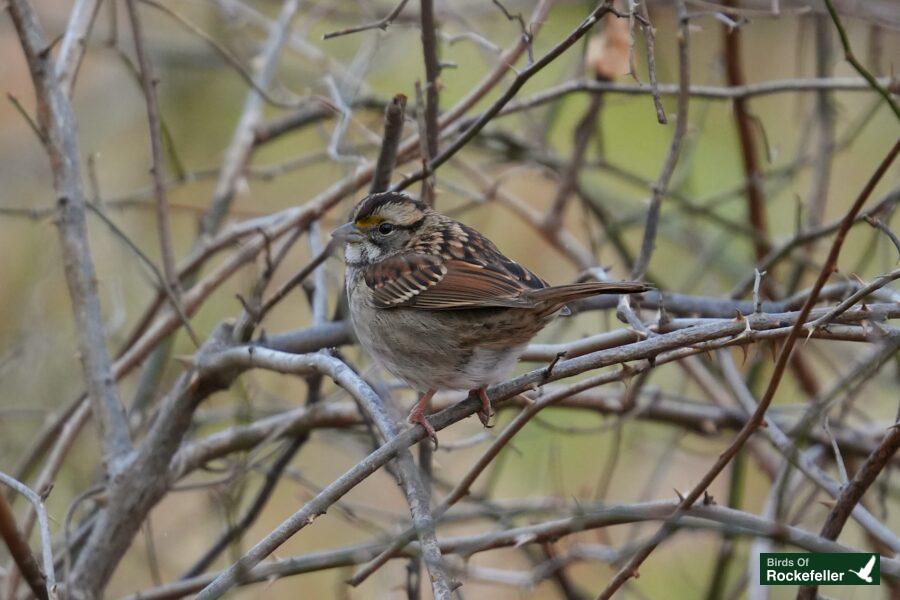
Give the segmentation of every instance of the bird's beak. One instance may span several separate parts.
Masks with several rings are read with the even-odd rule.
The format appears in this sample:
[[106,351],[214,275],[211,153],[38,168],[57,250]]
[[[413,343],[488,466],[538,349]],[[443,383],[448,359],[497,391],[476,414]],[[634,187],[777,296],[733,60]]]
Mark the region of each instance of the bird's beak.
[[364,239],[364,235],[351,221],[334,230],[332,233],[332,238],[339,242],[359,242]]

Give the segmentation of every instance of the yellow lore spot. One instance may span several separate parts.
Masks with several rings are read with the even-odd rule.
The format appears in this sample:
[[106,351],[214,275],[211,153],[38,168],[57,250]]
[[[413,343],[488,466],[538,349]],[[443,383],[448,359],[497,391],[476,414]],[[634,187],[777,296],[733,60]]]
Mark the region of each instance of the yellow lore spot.
[[366,228],[378,225],[384,221],[383,217],[376,215],[371,215],[355,220],[355,225],[360,228]]

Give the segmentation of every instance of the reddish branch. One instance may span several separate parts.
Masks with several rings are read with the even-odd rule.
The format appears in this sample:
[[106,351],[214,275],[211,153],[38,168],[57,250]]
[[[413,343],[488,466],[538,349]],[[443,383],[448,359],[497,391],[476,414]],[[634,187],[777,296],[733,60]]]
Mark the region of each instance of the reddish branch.
[[374,171],[370,188],[370,193],[383,192],[390,187],[391,176],[393,172],[402,136],[407,98],[402,94],[397,94],[385,110],[385,119],[383,140]]
[[[758,145],[754,129],[754,117],[750,114],[745,98],[737,98],[733,101],[734,117],[737,128],[745,176],[749,222],[759,236],[754,241],[757,262],[761,261],[769,250],[769,244],[765,240],[768,234],[762,174],[758,153]],[[741,28],[723,25],[726,78],[729,87],[738,87],[746,84],[742,63],[741,40]],[[734,0],[730,0],[728,4],[734,6]]]
[[[830,512],[820,532],[820,536],[829,540],[836,540],[855,507],[879,474],[891,460],[900,446],[900,426],[894,425],[888,432],[879,446],[866,460],[856,473],[852,480],[844,487],[834,506]],[[811,600],[817,597],[817,586],[807,586],[800,589],[797,596],[798,600]]]
[[48,600],[45,578],[27,542],[23,537],[16,523],[12,509],[4,496],[0,494],[0,535],[5,543],[17,567],[34,595],[41,600]]
[[846,235],[862,207],[900,151],[900,140],[898,140],[870,178],[842,221],[841,226],[833,242],[827,259],[797,320],[793,326],[778,356],[770,381],[755,411],[733,441],[695,487],[684,498],[665,526],[661,528],[648,544],[633,556],[599,595],[598,599],[609,599],[627,581],[637,575],[639,567],[660,543],[670,535],[677,520],[699,499],[718,475],[730,462],[764,420],[765,414],[778,388],[794,346],[804,328],[808,316],[818,298],[820,291],[834,271]]

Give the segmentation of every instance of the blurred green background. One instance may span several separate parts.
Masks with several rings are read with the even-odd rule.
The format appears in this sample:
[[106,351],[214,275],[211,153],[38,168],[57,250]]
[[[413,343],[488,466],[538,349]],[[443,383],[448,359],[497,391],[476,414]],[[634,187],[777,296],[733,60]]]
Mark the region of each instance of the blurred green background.
[[[605,503],[675,498],[672,489],[687,490],[729,441],[727,435],[705,437],[634,419],[618,428],[598,415],[551,409],[522,432],[476,488],[500,500],[549,497],[589,503],[609,455],[619,452]],[[44,420],[73,398],[81,386],[70,309],[52,220],[0,212],[0,470],[9,471]],[[130,29],[120,8],[117,43],[105,7],[100,13],[74,96],[85,173],[93,162],[100,197],[112,219],[155,261],[159,256],[148,170],[150,163],[143,95],[116,47],[133,57]],[[323,42],[321,34],[387,13],[389,4],[304,2],[293,34],[333,63],[287,48],[276,81],[297,93],[329,94],[325,77],[338,63],[359,80],[357,87],[337,78],[341,96],[406,94],[414,104],[414,82],[424,77],[415,6],[386,32],[366,32]],[[179,161],[188,172],[202,172],[219,166],[248,91],[245,83],[207,47],[156,10],[142,6],[150,53],[158,74],[161,109]],[[114,576],[107,596],[115,597],[176,579],[223,529],[229,514],[258,487],[262,475],[257,470],[225,485],[173,492],[151,513],[158,574],[149,567],[147,534],[138,537]],[[754,267],[751,243],[665,201],[659,243],[649,268],[665,290],[722,297]],[[355,167],[323,155],[336,122],[329,120],[265,146],[251,161],[259,169],[318,153],[319,158],[270,180],[249,177],[243,186],[230,216],[237,220],[303,203]],[[837,138],[853,137],[834,157],[825,221],[840,218],[900,131],[892,113],[868,91],[833,94]],[[688,138],[671,187],[699,203],[742,185],[743,173],[730,102],[692,100]],[[664,100],[671,124],[658,125],[649,96],[607,95],[590,153],[651,180],[657,177],[674,127],[675,99]],[[317,431],[293,462],[269,506],[245,538],[251,544],[364,455],[368,441],[341,431]],[[154,293],[154,279],[103,223],[90,217],[90,235],[111,349],[117,348]],[[10,102],[0,102],[0,208],[42,211],[54,205],[49,168],[40,143]],[[813,20],[789,14],[776,18],[755,18],[743,27],[744,65],[748,83],[814,75]],[[719,543],[716,533],[684,531],[655,552],[627,594],[645,598],[702,598],[706,592]],[[195,436],[303,401],[303,381],[254,371],[200,408]],[[578,271],[504,207],[489,203],[469,209],[459,218],[493,238],[503,250],[555,284],[572,280]],[[814,93],[769,95],[749,102],[767,142],[765,169],[777,169],[814,150],[808,131]],[[404,597],[405,561],[393,561],[357,590],[342,585],[350,570],[325,571],[245,588],[236,598]],[[588,97],[574,94],[557,104],[497,120],[491,129],[526,136],[547,128],[546,151],[567,158]],[[638,251],[649,190],[595,168],[583,180],[623,226],[629,249]],[[181,0],[166,2],[201,25],[251,66],[265,34],[210,2]],[[473,146],[462,154],[504,182],[503,188],[542,211],[555,195],[556,180],[540,167],[499,162],[495,154]],[[442,42],[441,59],[456,65],[442,72],[441,107],[453,106],[496,63],[497,55],[466,41]],[[503,49],[514,43],[519,32],[489,2],[437,3],[445,34],[474,31]],[[57,530],[72,499],[96,481],[99,455],[93,430],[82,433],[47,502]],[[279,558],[363,542],[378,534],[334,509],[277,551]],[[787,179],[767,178],[767,212],[773,240],[794,234],[798,202],[806,203],[813,181],[808,166]],[[391,532],[390,522],[406,518],[405,502],[391,479],[381,471],[349,493],[345,505]],[[214,177],[202,177],[170,189],[176,253],[184,257],[195,239],[197,216],[210,202]],[[887,240],[865,226],[852,230],[839,267],[865,279],[896,267],[896,252]],[[704,17],[691,26],[691,79],[694,84],[723,85],[720,22]],[[201,338],[241,309],[234,294],[248,292],[262,266],[247,266],[218,290],[191,321]],[[0,18],[0,83],[31,112],[34,92],[10,21]],[[898,407],[895,363],[868,386],[858,406],[871,421],[891,421]],[[864,350],[851,343],[810,341],[806,347],[821,381],[829,382]],[[579,23],[590,6],[582,2],[557,2],[533,45],[537,57]],[[673,10],[653,5],[659,80],[677,82]],[[450,164],[438,172],[438,207],[444,210],[465,206],[482,190]],[[371,132],[380,137],[381,113],[359,109],[340,147],[342,154],[374,156]],[[619,326],[614,316],[591,312],[549,327],[539,341],[561,341]],[[525,86],[521,98],[581,73],[584,44],[578,44]],[[852,19],[846,23],[854,45],[864,57],[873,35],[879,35],[884,70],[900,55],[900,36]],[[303,294],[294,293],[267,318],[266,332],[279,332],[308,325],[311,317]],[[556,597],[557,589],[547,581],[528,591],[470,580],[463,589],[467,598]],[[436,473],[441,480],[454,482],[486,447],[482,444],[436,454]],[[645,388],[703,398],[675,365],[655,370]],[[759,514],[769,490],[770,482],[749,460],[743,509]],[[578,563],[568,570],[584,589],[597,592],[615,571],[608,564]],[[50,39],[62,32],[71,2],[35,1]],[[619,526],[576,536],[585,541],[618,545],[656,526]],[[523,556],[513,549],[477,554],[473,566],[527,569]],[[832,587],[821,591],[836,598],[887,598],[885,589]],[[714,212],[737,222],[746,222],[744,197],[732,193]],[[289,278],[310,256],[302,239],[270,288]],[[471,418],[440,434],[448,447],[481,431]],[[586,245],[590,239],[581,208],[572,200],[566,224]],[[597,247],[598,259],[616,277],[628,277],[610,245]],[[749,540],[741,539],[726,590],[738,582],[747,563]],[[799,525],[818,531],[829,506],[814,504]],[[474,533],[496,526],[486,520],[449,525],[446,534]],[[775,404],[803,402],[792,379],[783,383]],[[357,198],[348,198],[324,219],[326,229],[340,222]],[[850,521],[840,541],[863,548],[866,539]],[[833,68],[836,76],[854,75],[835,44]],[[330,261],[331,304],[341,283],[341,264]],[[274,19],[279,3],[257,0],[246,4]],[[875,200],[899,183],[895,168],[872,195]],[[889,527],[898,527],[896,490],[887,496]],[[120,382],[121,398],[130,403],[138,372]],[[723,474],[711,489],[716,499],[726,499],[728,478]],[[174,354],[191,354],[190,340],[179,334]],[[507,6],[528,16],[533,3],[508,1]],[[172,360],[161,392],[182,369]],[[792,588],[772,588],[771,598],[794,597]],[[642,82],[647,80],[642,42],[637,48]],[[216,473],[198,473],[189,482],[215,481]],[[347,355],[358,364],[369,364],[355,347]],[[225,566],[236,554],[227,551],[216,566]],[[137,200],[126,208],[115,203],[128,196]],[[167,168],[172,175],[178,166],[170,153]],[[413,399],[406,394],[396,399],[405,406]],[[563,550],[575,537],[557,543]]]

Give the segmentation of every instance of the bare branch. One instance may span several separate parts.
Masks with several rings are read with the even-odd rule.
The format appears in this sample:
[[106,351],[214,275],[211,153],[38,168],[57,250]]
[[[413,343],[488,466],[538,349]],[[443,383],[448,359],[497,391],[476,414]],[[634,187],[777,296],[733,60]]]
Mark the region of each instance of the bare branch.
[[[49,526],[49,519],[42,498],[35,492],[17,480],[0,471],[0,482],[13,489],[27,499],[38,516],[42,550],[42,558],[44,570],[40,577],[45,581],[46,597],[52,599],[58,598],[52,550],[52,539]],[[33,580],[34,572],[25,571],[27,577],[30,584],[39,582]],[[6,501],[2,498],[3,507],[8,508]],[[6,531],[4,527],[4,539],[6,539]],[[43,597],[44,594],[37,594]],[[25,543],[23,538],[21,543]],[[10,550],[14,546],[10,545]]]
[[[470,141],[511,100],[531,77],[552,62],[585,35],[602,16],[611,12],[621,17],[608,1],[601,4],[572,32],[537,61],[519,73],[512,83],[500,97],[469,126],[451,144],[429,161],[426,168],[394,185],[392,189],[401,190],[431,174]],[[455,117],[454,111],[450,111],[447,118]]]
[[[822,538],[830,540],[836,540],[848,518],[856,510],[863,495],[900,447],[900,427],[894,425],[888,431],[879,447],[869,456],[865,462],[857,471],[853,479],[848,485],[844,486],[836,503],[829,514],[820,532]],[[815,587],[810,586],[801,588],[797,595],[798,600],[805,599],[813,599],[817,596]]]
[[370,193],[376,193],[386,191],[390,186],[390,182],[396,161],[397,153],[402,137],[407,97],[402,94],[397,94],[385,110],[383,140],[374,171],[370,188]]
[[4,495],[0,495],[0,537],[5,543],[14,562],[34,595],[41,600],[46,600],[50,597],[47,587],[47,582],[27,542],[23,537],[16,524],[15,517],[9,504]]
[[369,30],[378,29],[385,31],[400,14],[409,0],[401,0],[390,13],[380,20],[365,24],[327,33],[323,35],[323,40],[331,39],[337,37]]
[[73,5],[72,11],[62,40],[56,62],[56,76],[66,95],[71,96],[74,88],[77,75],[87,47],[87,40],[97,16],[101,4],[100,0],[77,0]]
[[826,262],[815,283],[813,289],[779,354],[772,377],[753,414],[728,448],[722,453],[717,461],[679,505],[679,509],[675,511],[666,526],[662,527],[648,544],[632,557],[600,594],[600,598],[609,598],[629,579],[637,574],[637,569],[662,540],[669,536],[672,525],[685,509],[691,507],[760,425],[779,385],[794,345],[803,327],[805,321],[817,299],[818,294],[833,271],[845,237],[854,220],[871,193],[900,151],[900,141],[898,141],[878,167],[842,220],[840,229],[833,243]]
[[[661,204],[676,166],[680,153],[682,142],[687,129],[689,104],[690,71],[688,42],[689,34],[688,22],[685,17],[684,2],[680,1],[676,4],[678,8],[679,22],[678,47],[679,65],[679,91],[676,123],[667,155],[660,173],[653,187],[653,192],[647,214],[640,253],[631,272],[632,279],[642,279],[646,273],[655,245]],[[624,296],[622,302],[628,302]]]
[[106,347],[106,338],[97,291],[96,276],[86,231],[85,199],[79,167],[80,157],[77,144],[75,118],[70,104],[56,78],[53,64],[46,52],[47,47],[42,29],[28,0],[16,0],[9,3],[10,12],[29,66],[39,105],[39,119],[48,141],[46,148],[53,171],[53,182],[57,197],[57,217],[66,276],[78,331],[78,345],[89,395],[94,414],[99,417],[104,449],[104,458],[110,473],[118,473],[123,458],[130,450],[129,432],[122,407],[117,396]]
[[[135,49],[138,60],[141,84],[145,99],[149,129],[152,163],[150,171],[152,177],[156,204],[156,217],[165,283],[163,287],[169,291],[175,310],[183,314],[179,299],[180,287],[176,271],[171,229],[169,205],[165,187],[165,169],[161,137],[161,123],[156,93],[156,81],[154,77],[152,65],[144,47],[144,35],[136,0],[128,0],[126,4],[132,27]],[[200,346],[199,340],[188,325],[188,329],[196,346]]]
[[[445,554],[458,553],[465,556],[493,549],[521,545],[525,539],[530,543],[540,543],[546,540],[556,540],[563,536],[620,524],[662,520],[673,510],[675,504],[666,500],[636,504],[611,506],[579,504],[571,510],[572,516],[499,531],[447,538],[440,540],[441,549]],[[722,526],[737,532],[766,537],[814,552],[853,552],[852,548],[827,540],[796,527],[782,524],[745,512],[713,505],[692,507],[682,523],[684,527],[717,529]],[[335,550],[270,561],[256,567],[248,573],[244,583],[260,582],[282,577],[365,562],[385,547],[380,545],[362,544]],[[215,573],[171,584],[128,597],[127,600],[172,600],[197,592],[219,575]],[[882,573],[890,577],[900,577],[900,561],[882,556]],[[413,556],[419,549],[414,545],[396,553],[395,557]]]
[[833,0],[824,0],[829,14],[837,29],[844,51],[845,58],[853,67],[885,101],[891,109],[898,120],[900,120],[900,106],[895,102],[890,93],[858,60],[852,50],[848,36],[839,17],[835,8]]

